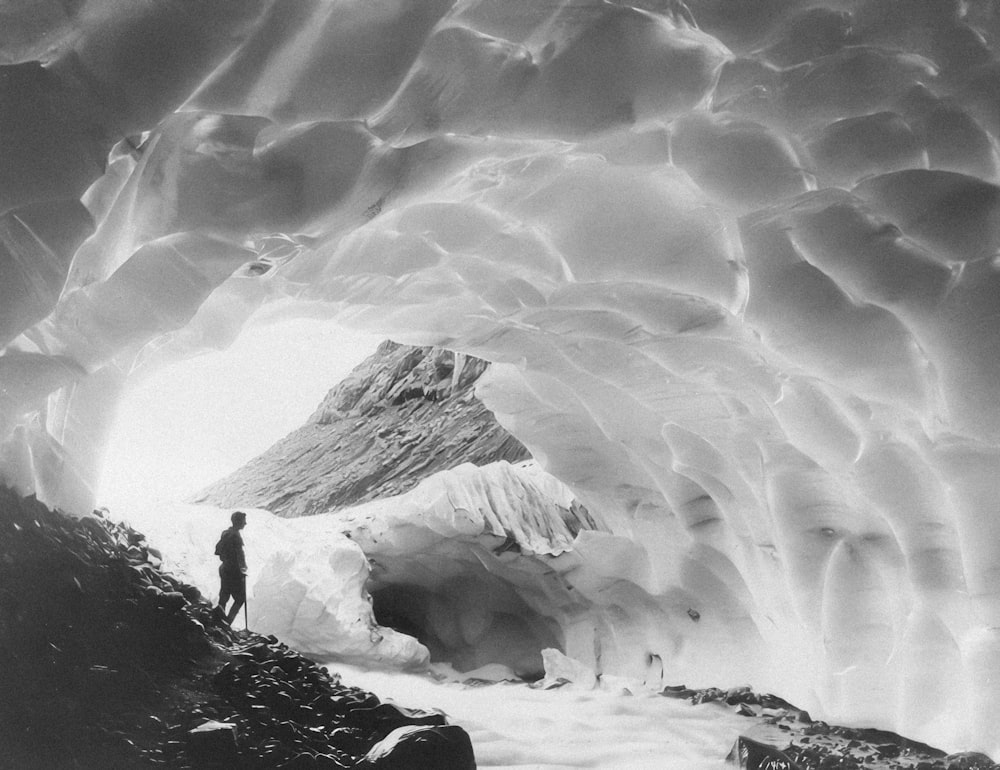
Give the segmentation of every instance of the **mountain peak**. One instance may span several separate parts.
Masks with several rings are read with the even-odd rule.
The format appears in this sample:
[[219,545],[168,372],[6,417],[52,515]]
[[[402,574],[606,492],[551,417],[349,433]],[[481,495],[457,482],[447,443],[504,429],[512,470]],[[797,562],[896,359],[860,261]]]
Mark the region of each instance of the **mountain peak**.
[[222,506],[264,508],[280,516],[294,517],[330,511],[407,491],[428,475],[467,462],[482,464],[499,460],[514,462],[530,457],[525,447],[500,426],[474,394],[475,384],[490,365],[486,361],[439,348],[406,346],[387,341],[329,392],[307,422],[244,466],[196,494],[191,501]]

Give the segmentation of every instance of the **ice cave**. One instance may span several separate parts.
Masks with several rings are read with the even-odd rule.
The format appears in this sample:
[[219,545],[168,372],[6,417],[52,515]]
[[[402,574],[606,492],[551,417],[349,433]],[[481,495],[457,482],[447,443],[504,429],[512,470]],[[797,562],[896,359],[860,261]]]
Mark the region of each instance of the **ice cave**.
[[[531,678],[568,670],[656,685],[754,685],[834,720],[885,727],[949,748],[1000,754],[1000,4],[988,0],[415,0],[15,0],[0,12],[0,483],[74,515],[89,516],[117,403],[131,383],[174,362],[227,347],[255,315],[325,319],[405,344],[449,350],[458,376],[465,356],[490,362],[474,393],[534,461],[452,469],[398,496],[353,507],[311,556],[260,555],[255,620],[282,629],[301,649],[415,664],[434,655],[470,668],[499,663]],[[327,605],[324,575],[355,584],[357,629]],[[325,513],[287,522],[322,533]],[[164,530],[198,524],[163,519]],[[301,603],[286,608],[292,584]]]

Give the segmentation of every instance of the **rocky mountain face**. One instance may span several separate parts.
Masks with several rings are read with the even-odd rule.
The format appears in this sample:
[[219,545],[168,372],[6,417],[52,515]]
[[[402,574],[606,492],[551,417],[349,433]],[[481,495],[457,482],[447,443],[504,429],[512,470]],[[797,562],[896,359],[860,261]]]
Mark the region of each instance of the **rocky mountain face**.
[[259,507],[285,517],[311,515],[405,492],[431,474],[468,462],[478,465],[500,460],[515,462],[530,457],[526,449],[501,426],[474,395],[474,385],[489,365],[485,361],[435,348],[402,346],[387,340],[347,378],[331,390],[306,423],[241,468],[196,494],[190,501],[228,507]]

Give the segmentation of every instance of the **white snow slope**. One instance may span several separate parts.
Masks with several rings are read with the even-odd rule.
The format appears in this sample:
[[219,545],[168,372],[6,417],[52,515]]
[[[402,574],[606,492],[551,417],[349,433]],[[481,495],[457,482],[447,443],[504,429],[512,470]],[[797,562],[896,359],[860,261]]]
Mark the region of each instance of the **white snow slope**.
[[[0,478],[17,489],[81,514],[90,509],[108,427],[127,378],[181,356],[226,345],[256,309],[273,302],[406,342],[437,345],[497,362],[480,395],[505,426],[609,528],[614,545],[594,544],[593,553],[620,574],[606,636],[627,641],[592,653],[607,673],[633,673],[657,658],[681,679],[696,680],[724,661],[751,682],[795,700],[817,699],[830,719],[871,721],[927,740],[998,752],[994,716],[1000,709],[1000,226],[997,138],[1000,133],[1000,14],[991,0],[636,0],[280,0],[149,2],[22,0],[5,8],[0,26],[0,403]],[[636,611],[636,589],[653,599]]]

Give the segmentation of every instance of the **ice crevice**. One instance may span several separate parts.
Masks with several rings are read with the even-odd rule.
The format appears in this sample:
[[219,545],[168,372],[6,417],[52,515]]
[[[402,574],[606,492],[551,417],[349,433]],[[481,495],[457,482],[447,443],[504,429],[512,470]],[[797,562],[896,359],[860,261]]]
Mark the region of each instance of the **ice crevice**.
[[[1000,22],[995,3],[861,0],[774,3],[479,0],[200,3],[32,2],[12,6],[0,34],[0,480],[81,516],[91,510],[107,433],[123,388],[171,361],[227,346],[259,309],[272,306],[493,362],[478,394],[499,420],[601,525],[576,534],[570,551],[542,559],[589,566],[557,573],[608,598],[580,619],[525,587],[503,556],[449,528],[454,569],[479,552],[477,589],[458,597],[380,543],[383,572],[371,578],[378,611],[393,612],[404,581],[418,586],[428,611],[408,620],[453,653],[484,637],[488,618],[471,613],[467,629],[438,614],[439,593],[465,603],[486,595],[517,618],[532,646],[552,644],[603,674],[645,676],[653,653],[668,674],[693,685],[752,682],[830,719],[863,720],[950,747],[1000,752],[991,718],[1000,705],[1000,405],[1000,112]],[[288,626],[322,625],[325,600],[304,594]],[[326,571],[321,549],[298,564],[277,562],[261,590],[294,569]],[[329,542],[353,566],[345,581],[369,580],[357,546]],[[416,655],[410,641],[390,635],[378,643],[385,657]],[[357,650],[370,649],[372,624],[358,605]],[[538,673],[538,660],[515,654],[512,667]],[[538,521],[526,521],[514,541],[531,544]]]

